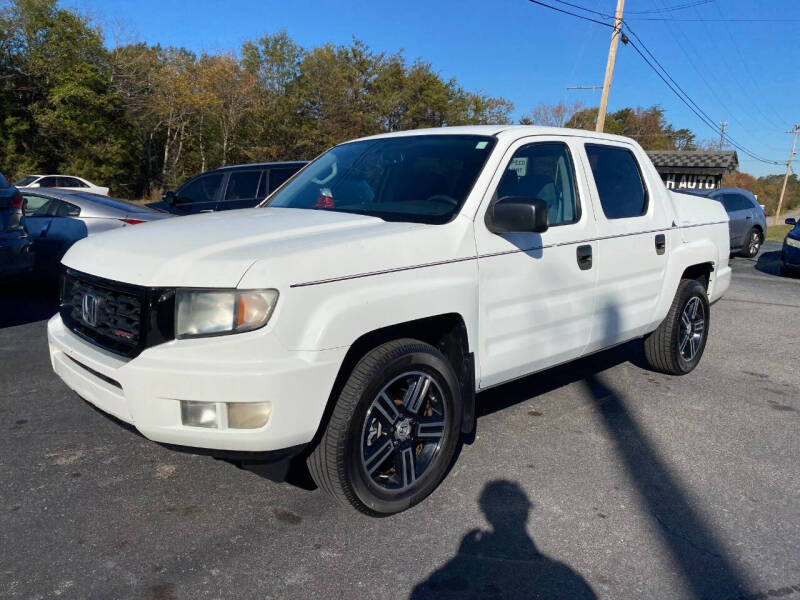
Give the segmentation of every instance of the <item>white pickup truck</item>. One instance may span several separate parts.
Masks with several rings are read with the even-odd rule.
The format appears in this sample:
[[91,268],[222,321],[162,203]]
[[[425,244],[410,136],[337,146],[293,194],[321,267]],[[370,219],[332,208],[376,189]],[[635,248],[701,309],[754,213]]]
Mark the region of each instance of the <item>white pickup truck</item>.
[[338,499],[369,515],[395,514],[419,502],[436,488],[454,457],[462,435],[475,427],[475,392],[641,337],[651,368],[675,375],[691,372],[701,358],[709,331],[710,305],[730,287],[728,218],[718,201],[669,192],[640,146],[627,138],[581,131],[520,126],[476,126],[402,132],[365,138],[336,146],[303,169],[256,208],[170,219],[90,237],[74,245],[64,258],[61,309],[47,326],[52,366],[69,387],[98,408],[130,424],[151,440],[285,463],[304,459],[317,485]]

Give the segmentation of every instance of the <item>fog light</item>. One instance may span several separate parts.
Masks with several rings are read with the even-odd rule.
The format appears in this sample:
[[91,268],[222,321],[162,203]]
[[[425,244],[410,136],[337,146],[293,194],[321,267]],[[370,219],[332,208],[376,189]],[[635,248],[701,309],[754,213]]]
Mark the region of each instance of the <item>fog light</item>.
[[228,427],[236,429],[253,429],[263,427],[267,422],[269,418],[271,410],[271,402],[261,402],[259,403],[228,403]]
[[187,401],[181,401],[181,417],[183,425],[197,427],[218,428],[217,411],[217,407],[215,403]]

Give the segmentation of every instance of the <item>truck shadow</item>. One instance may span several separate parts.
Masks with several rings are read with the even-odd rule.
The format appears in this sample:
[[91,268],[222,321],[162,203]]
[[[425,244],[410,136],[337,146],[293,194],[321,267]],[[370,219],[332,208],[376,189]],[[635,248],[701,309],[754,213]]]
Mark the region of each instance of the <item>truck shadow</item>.
[[53,316],[58,311],[59,303],[57,285],[53,283],[41,283],[29,280],[21,281],[0,281],[0,329],[46,320]]

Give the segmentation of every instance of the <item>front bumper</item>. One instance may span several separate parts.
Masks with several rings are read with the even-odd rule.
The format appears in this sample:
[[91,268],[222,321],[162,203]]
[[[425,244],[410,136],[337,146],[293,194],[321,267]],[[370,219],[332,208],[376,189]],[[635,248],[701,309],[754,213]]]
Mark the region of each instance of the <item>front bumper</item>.
[[787,267],[795,269],[800,269],[800,248],[793,247],[784,242],[781,255],[781,262]]
[[[132,425],[146,437],[158,442],[210,449],[259,452],[278,450],[308,443],[316,433],[338,370],[348,348],[304,352],[285,350],[266,329],[253,332],[213,338],[171,341],[145,350],[137,357],[129,360],[105,351],[83,340],[65,327],[59,314],[48,322],[48,337],[51,361],[54,370],[70,388],[98,408]],[[184,426],[181,422],[180,400],[207,402],[272,402],[271,415],[266,425],[258,429],[220,429]]]

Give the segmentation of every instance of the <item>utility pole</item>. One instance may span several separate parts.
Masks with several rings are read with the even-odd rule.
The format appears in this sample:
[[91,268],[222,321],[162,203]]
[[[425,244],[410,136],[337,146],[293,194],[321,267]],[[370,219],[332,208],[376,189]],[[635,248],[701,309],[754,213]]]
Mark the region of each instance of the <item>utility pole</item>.
[[611,39],[601,100],[597,118],[596,129],[597,132],[603,132],[612,77],[614,69],[616,55],[620,36],[624,4],[625,0],[617,0],[617,4],[615,16],[614,27]]
[[792,131],[786,133],[793,133],[793,141],[791,151],[787,163],[787,167],[785,176],[773,225],[778,225],[779,221],[780,213],[782,206],[789,175],[791,170],[791,165],[793,160],[798,134],[800,131],[800,124],[796,124]]
[[719,147],[719,151],[722,151],[723,149],[724,138],[728,124],[726,120],[720,123],[721,129]]

